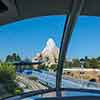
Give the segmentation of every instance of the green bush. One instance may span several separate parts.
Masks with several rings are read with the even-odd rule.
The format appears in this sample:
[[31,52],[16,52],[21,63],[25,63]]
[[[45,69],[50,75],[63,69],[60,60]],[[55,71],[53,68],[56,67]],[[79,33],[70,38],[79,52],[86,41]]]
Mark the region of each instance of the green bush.
[[57,64],[52,64],[50,67],[51,70],[56,71],[57,69]]
[[44,70],[48,71],[48,66],[47,66],[44,64],[40,64],[38,67],[39,70]]
[[24,91],[20,88],[18,86],[15,90],[15,93],[13,94],[17,95],[22,93]]
[[13,65],[5,63],[1,63],[3,64],[0,64],[0,82],[2,83],[6,83],[10,81],[12,81],[16,79],[16,74],[15,67]]
[[8,82],[4,84],[5,88],[8,92],[13,94],[16,87],[16,83],[12,81],[11,81],[9,82]]

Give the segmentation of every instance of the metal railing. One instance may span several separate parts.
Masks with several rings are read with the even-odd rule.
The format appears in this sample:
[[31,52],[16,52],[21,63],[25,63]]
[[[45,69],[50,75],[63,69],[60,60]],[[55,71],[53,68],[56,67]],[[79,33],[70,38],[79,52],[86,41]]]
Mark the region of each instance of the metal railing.
[[100,90],[100,83],[95,82],[91,82],[87,80],[73,79],[75,78],[67,77],[65,78],[64,76],[63,78],[71,81],[76,83],[80,85],[81,88],[87,88],[92,89],[96,89]]
[[[68,88],[68,87],[72,88],[70,87],[74,88],[78,88],[93,89],[100,90],[100,83],[95,82],[91,82],[87,80],[82,80],[69,77],[66,76],[65,78],[63,75],[62,82],[62,87],[64,88]],[[56,73],[54,72],[42,71],[40,72],[36,71],[31,72],[34,73],[32,75],[34,76],[35,74],[35,77],[37,77],[39,81],[40,82],[44,84],[49,86],[50,87],[54,88],[56,84],[55,83],[56,77]]]

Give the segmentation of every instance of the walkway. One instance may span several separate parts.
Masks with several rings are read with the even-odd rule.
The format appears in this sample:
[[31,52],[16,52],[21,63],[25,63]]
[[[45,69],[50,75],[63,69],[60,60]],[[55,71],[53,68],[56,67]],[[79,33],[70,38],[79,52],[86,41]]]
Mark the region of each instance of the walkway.
[[46,87],[41,84],[40,83],[33,80],[28,79],[28,78],[23,75],[17,75],[17,78],[15,79],[20,80],[18,81],[24,84],[24,85],[28,87],[28,89],[33,91],[34,90],[46,89]]

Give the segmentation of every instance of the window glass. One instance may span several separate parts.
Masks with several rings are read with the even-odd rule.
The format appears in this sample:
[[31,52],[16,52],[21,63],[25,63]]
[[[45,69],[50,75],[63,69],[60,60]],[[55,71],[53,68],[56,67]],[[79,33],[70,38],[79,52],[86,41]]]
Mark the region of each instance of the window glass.
[[18,94],[25,92],[43,89],[48,89],[46,88],[50,87],[54,88],[56,85],[56,71],[58,59],[59,51],[60,44],[63,31],[64,24],[66,16],[45,16],[45,17],[41,17],[28,19],[13,23],[2,26],[0,26],[0,98],[6,97]]
[[[100,45],[99,47],[100,39],[100,19],[99,17],[81,16],[83,17],[78,17],[78,19],[72,35],[67,54],[66,55],[66,59],[64,65],[63,74],[65,79],[67,79],[67,81],[65,80],[63,80],[63,83],[62,83],[64,87],[82,88],[86,88],[95,89],[100,88]],[[65,84],[66,82],[66,86]]]

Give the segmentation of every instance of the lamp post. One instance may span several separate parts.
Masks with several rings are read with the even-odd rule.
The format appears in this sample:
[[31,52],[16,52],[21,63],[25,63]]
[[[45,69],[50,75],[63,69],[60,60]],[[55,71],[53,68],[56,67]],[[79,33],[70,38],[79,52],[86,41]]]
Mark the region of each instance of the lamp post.
[[80,59],[80,63],[81,67],[80,65],[81,69],[80,73],[81,85],[82,83],[82,79],[84,78],[82,78],[84,73],[83,69],[84,69],[85,60],[82,58]]

